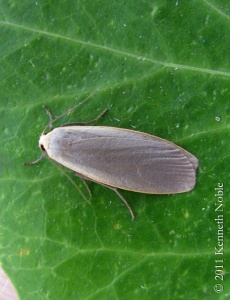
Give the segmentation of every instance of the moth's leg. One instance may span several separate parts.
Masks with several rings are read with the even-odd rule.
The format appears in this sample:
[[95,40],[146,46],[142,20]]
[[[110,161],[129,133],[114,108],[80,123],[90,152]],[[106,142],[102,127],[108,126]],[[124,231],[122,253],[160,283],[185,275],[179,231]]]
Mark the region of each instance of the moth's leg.
[[[132,209],[124,197],[118,190],[117,188],[104,184],[100,183],[89,178],[83,175],[76,172],[73,173],[77,176],[86,184],[85,180],[86,180],[97,183],[110,189],[114,191],[120,198],[124,203],[128,209],[133,219],[135,218],[135,216],[132,210]],[[91,196],[91,191],[90,194]],[[86,186],[87,188],[87,185]],[[88,190],[89,192],[89,189]]]
[[54,120],[53,119],[51,114],[49,110],[46,106],[43,106],[43,107],[45,110],[49,118],[49,124],[46,126],[49,126],[51,131],[53,130],[53,128],[52,124]]
[[76,122],[66,123],[60,126],[61,127],[74,126],[79,125],[84,126],[92,123],[95,122],[105,115],[108,110],[109,109],[105,109],[103,112],[98,115],[95,119],[85,122]]
[[133,213],[132,209],[124,197],[118,190],[118,189],[107,185],[101,184],[108,188],[112,190],[117,194],[127,207],[132,217],[133,220],[135,217],[134,213]]
[[90,180],[89,179],[81,174],[74,171],[75,172],[73,172],[75,176],[79,177],[82,181],[87,189],[89,193],[90,197],[92,197],[92,194],[90,189],[86,181],[86,180]]
[[41,161],[46,155],[43,153],[39,158],[34,161],[30,162],[24,162],[26,163],[22,164],[26,166],[35,164]]
[[80,189],[74,181],[65,171],[60,165],[51,159],[49,159],[52,164],[64,175],[66,176],[69,181],[70,181],[77,190],[84,200],[89,204],[90,204],[90,203],[81,191]]

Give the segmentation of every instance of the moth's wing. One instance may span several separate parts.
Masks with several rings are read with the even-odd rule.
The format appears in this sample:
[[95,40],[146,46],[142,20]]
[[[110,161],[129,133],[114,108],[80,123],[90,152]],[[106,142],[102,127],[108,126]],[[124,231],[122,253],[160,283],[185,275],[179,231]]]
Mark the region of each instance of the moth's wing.
[[57,128],[51,132],[49,151],[48,155],[53,159],[70,169],[91,179],[107,185],[123,189],[152,194],[173,193],[179,193],[188,191],[194,188],[196,177],[196,169],[198,165],[198,160],[192,154],[170,142],[157,137],[135,131],[110,127],[95,127],[91,126],[83,127],[75,127],[69,127]]

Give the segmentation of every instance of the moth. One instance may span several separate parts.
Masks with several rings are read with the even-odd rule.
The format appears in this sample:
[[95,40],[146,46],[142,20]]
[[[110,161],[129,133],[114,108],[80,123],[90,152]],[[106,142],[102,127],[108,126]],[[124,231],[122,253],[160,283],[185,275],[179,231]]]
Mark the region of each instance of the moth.
[[[174,194],[188,192],[194,188],[196,181],[196,172],[198,165],[198,159],[191,153],[173,143],[161,138],[145,133],[127,129],[103,126],[88,126],[103,116],[107,110],[103,111],[97,118],[88,122],[80,122],[64,124],[57,128],[53,128],[53,123],[65,114],[71,111],[83,103],[80,103],[54,120],[53,119],[48,109],[46,108],[47,113],[50,117],[50,121],[41,135],[39,141],[39,146],[42,152],[42,156],[37,160],[26,164],[32,164],[36,163],[46,156],[50,159],[56,162],[72,171],[83,180],[87,180],[95,182],[105,186],[115,191],[128,208],[133,219],[134,214],[131,208],[118,189],[127,190],[140,193],[153,194]],[[46,134],[46,129],[49,125],[52,130]]]

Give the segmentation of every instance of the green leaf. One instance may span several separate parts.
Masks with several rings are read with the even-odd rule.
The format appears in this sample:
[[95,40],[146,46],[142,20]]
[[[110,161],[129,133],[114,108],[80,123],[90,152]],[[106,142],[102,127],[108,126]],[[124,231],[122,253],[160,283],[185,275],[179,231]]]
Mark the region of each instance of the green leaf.
[[[228,299],[230,292],[230,280],[226,272],[223,282],[218,274],[223,268],[227,272],[230,249],[229,238],[229,167],[230,163],[229,128],[230,71],[229,48],[229,0],[195,1],[93,1],[11,1],[0,2],[1,58],[0,76],[1,100],[1,143],[0,168],[1,180],[0,257],[1,265],[16,287],[20,299],[85,299],[89,300],[98,299]],[[23,166],[24,162],[36,159],[40,154],[37,144],[40,134],[49,121],[42,106],[48,106],[54,116],[60,115],[96,91],[95,95],[75,111],[57,122],[55,127],[67,121],[90,121],[106,108],[110,110],[96,125],[122,127],[150,133],[176,143],[198,157],[200,163],[196,187],[192,192],[176,195],[149,195],[121,191],[133,209],[137,219],[132,221],[129,212],[114,192],[94,183],[89,183],[93,196],[88,204],[67,178],[46,159],[30,167]],[[80,180],[68,173],[86,196],[87,190]],[[224,235],[224,255],[214,253],[220,247]],[[225,286],[222,293],[215,292],[216,284]],[[224,215],[224,232],[221,227],[222,222],[215,220]],[[223,211],[217,210],[218,204],[224,204]],[[214,189],[223,184],[223,189]]]

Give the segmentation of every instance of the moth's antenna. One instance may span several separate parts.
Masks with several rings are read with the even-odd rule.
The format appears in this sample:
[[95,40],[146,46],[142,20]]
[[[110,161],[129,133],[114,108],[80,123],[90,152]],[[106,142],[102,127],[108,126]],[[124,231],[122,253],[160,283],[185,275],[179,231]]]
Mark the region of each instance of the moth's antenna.
[[81,102],[73,107],[74,108],[69,109],[65,112],[53,120],[53,122],[57,122],[55,121],[57,120],[64,116],[65,115],[70,113],[78,107],[80,106],[87,101],[95,94],[97,90],[96,90],[93,92],[86,98]]
[[70,113],[77,108],[87,101],[95,94],[97,90],[96,90],[93,92],[86,98],[84,100],[73,107],[54,119],[53,119],[51,114],[49,110],[45,107],[44,107],[50,119],[50,121],[46,127],[44,128],[43,133],[44,135],[44,133],[48,126],[49,127],[50,127],[52,131],[53,127],[52,126],[54,122],[55,122],[59,119],[63,117],[65,115]]

